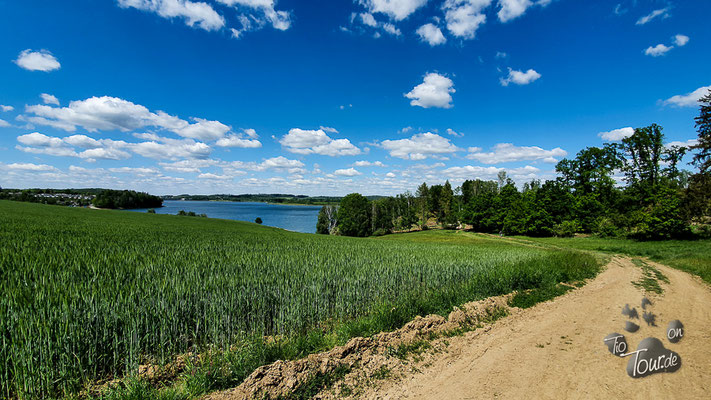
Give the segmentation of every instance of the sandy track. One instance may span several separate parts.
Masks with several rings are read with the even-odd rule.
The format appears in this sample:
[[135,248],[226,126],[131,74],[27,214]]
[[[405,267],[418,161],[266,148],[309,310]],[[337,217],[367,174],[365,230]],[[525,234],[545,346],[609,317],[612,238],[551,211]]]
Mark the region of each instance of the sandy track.
[[[651,327],[640,320],[635,321],[642,327],[635,333],[625,332],[623,328],[628,318],[620,313],[625,303],[635,306],[641,315],[640,303],[645,291],[630,284],[641,276],[641,269],[625,258],[615,257],[601,274],[584,287],[553,300],[519,312],[499,321],[488,331],[479,330],[451,339],[446,353],[441,353],[421,372],[397,381],[384,382],[377,387],[368,389],[362,398],[379,399],[502,399],[621,398],[679,398],[690,399],[711,398],[711,290],[699,279],[681,271],[651,263],[669,278],[670,284],[660,283],[664,289],[663,295],[648,294],[653,304],[650,309],[657,315],[657,327]],[[628,358],[613,357],[603,343],[603,337],[612,332],[625,333],[630,349],[634,350],[642,339],[651,336],[661,339],[666,347],[681,354],[682,368],[674,373],[662,373],[638,379],[630,378],[626,372]],[[675,319],[681,320],[685,328],[685,336],[678,344],[671,344],[665,339],[667,323]]]

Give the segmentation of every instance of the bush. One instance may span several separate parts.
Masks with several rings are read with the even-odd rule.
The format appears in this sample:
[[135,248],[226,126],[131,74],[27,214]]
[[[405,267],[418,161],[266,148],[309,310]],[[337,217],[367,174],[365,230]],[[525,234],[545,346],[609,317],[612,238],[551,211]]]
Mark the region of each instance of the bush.
[[569,221],[564,221],[560,224],[556,224],[554,230],[556,236],[561,237],[573,237],[575,233],[577,233],[581,228],[579,222],[576,220],[567,220]]
[[389,233],[386,229],[382,228],[380,228],[373,232],[372,236],[383,236]]
[[255,223],[260,224],[264,223],[263,222],[261,218],[259,217],[258,216],[255,220]]
[[620,237],[620,230],[611,218],[603,217],[599,218],[594,227],[593,231],[597,236],[605,238]]
[[152,209],[148,209],[147,212],[148,213],[154,214],[156,213],[155,209],[151,208]]

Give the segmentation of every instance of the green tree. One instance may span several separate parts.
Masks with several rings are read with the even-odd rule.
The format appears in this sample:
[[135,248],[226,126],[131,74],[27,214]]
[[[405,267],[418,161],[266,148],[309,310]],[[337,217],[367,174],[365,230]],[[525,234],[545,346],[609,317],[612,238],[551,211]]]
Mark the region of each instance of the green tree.
[[701,174],[707,174],[711,172],[711,88],[708,93],[698,101],[701,103],[699,116],[695,117],[695,124],[698,134],[698,144],[691,146],[691,150],[696,150],[697,152],[693,157],[693,162],[699,169]]
[[371,228],[371,208],[370,201],[359,193],[353,193],[344,197],[340,203],[337,216],[339,229],[341,234],[347,236],[354,236],[363,237],[368,236],[372,233]]
[[318,234],[332,234],[337,224],[337,210],[335,206],[327,205],[324,205],[319,212],[317,220],[317,225],[316,229]]
[[425,181],[418,188],[416,194],[418,201],[419,215],[421,227],[423,228],[426,226],[428,217],[429,209],[428,203],[429,199],[429,189]]

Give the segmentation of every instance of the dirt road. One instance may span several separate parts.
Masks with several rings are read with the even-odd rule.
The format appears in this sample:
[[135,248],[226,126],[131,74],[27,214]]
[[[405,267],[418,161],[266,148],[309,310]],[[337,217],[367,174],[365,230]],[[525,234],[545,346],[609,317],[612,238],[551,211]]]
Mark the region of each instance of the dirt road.
[[[646,292],[630,283],[640,278],[642,270],[628,259],[615,257],[599,276],[582,288],[553,300],[519,312],[497,322],[487,331],[478,330],[450,340],[448,351],[440,354],[421,372],[396,381],[387,381],[367,390],[361,398],[378,399],[569,399],[573,398],[596,399],[626,398],[693,399],[711,398],[711,290],[700,279],[672,268],[650,263],[668,277],[669,284],[660,283],[664,291],[662,295],[646,294],[653,303],[648,307],[656,316],[656,327],[647,325],[642,318],[641,300]],[[626,369],[629,358],[614,357],[603,343],[604,336],[614,332],[625,334],[631,351],[643,339],[651,336],[661,339],[665,347],[679,353],[682,359],[682,367],[676,373],[661,373],[637,379],[627,376]],[[667,323],[678,318],[684,325],[685,335],[679,343],[671,344],[666,338]],[[624,331],[625,323],[629,318],[620,312],[626,303],[638,310],[640,318],[634,321],[641,326],[635,334]]]

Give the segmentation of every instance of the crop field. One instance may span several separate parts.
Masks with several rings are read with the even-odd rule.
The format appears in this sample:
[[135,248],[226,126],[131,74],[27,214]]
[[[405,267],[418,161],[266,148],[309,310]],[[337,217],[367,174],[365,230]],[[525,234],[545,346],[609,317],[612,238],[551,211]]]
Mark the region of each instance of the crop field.
[[179,354],[226,348],[264,346],[264,338],[319,338],[316,343],[293,347],[291,353],[263,354],[232,369],[228,381],[208,383],[201,391],[239,383],[252,369],[277,357],[294,357],[340,343],[351,337],[397,328],[418,314],[445,313],[464,302],[520,290],[578,281],[594,276],[600,267],[592,256],[574,251],[546,249],[488,240],[462,242],[448,240],[445,233],[424,232],[410,237],[428,240],[387,240],[347,238],[294,233],[235,221],[72,208],[0,201],[0,398],[57,398],[78,394],[91,382],[130,375],[143,363],[165,364]]

